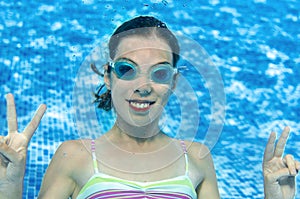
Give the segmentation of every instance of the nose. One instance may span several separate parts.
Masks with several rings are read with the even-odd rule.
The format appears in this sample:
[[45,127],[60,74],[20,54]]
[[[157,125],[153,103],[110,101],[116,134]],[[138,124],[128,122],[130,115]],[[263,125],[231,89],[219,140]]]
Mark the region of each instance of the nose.
[[150,80],[146,77],[140,77],[137,85],[138,86],[135,90],[134,92],[139,94],[142,98],[143,97],[150,95],[152,91],[152,88]]
[[136,89],[135,92],[139,94],[141,97],[145,97],[149,95],[150,95],[152,90],[150,89],[146,89],[138,88],[140,89]]

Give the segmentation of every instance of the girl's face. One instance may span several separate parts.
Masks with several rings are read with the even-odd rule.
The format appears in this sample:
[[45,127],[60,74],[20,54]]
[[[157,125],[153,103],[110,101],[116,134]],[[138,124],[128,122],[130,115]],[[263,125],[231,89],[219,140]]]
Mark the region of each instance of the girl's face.
[[[108,74],[105,79],[107,85],[111,91],[113,104],[118,116],[118,122],[122,121],[130,125],[139,126],[145,126],[154,121],[158,121],[163,109],[166,104],[171,93],[175,86],[175,82],[176,74],[172,73],[170,81],[166,82],[161,82],[155,81],[155,77],[152,75],[157,68],[161,68],[161,66],[172,66],[173,61],[171,49],[165,41],[154,36],[147,38],[139,36],[131,36],[121,40],[119,44],[115,58],[112,63],[124,62],[135,67],[136,71],[134,78],[127,79],[119,78],[113,69],[109,77]],[[173,73],[173,67],[170,68]]]

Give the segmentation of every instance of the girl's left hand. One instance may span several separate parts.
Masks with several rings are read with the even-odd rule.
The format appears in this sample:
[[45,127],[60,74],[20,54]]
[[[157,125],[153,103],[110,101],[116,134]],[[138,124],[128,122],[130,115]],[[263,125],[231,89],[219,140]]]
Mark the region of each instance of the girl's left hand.
[[285,127],[275,147],[276,133],[272,132],[270,136],[264,153],[263,166],[264,185],[265,199],[294,199],[296,192],[296,176],[300,168],[300,162],[294,160],[293,156],[289,154],[282,158],[287,139],[290,131],[289,127]]

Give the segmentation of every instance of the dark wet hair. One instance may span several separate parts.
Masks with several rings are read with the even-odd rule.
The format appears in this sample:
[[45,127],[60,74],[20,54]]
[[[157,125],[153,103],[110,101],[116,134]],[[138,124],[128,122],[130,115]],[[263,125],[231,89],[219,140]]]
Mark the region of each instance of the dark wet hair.
[[159,20],[153,17],[149,16],[140,16],[127,21],[117,28],[111,37],[109,41],[109,49],[110,59],[114,59],[116,52],[117,49],[119,44],[122,39],[129,36],[136,35],[145,37],[153,35],[157,35],[157,36],[165,41],[170,47],[172,51],[173,57],[173,64],[175,68],[179,57],[179,47],[177,39],[173,33],[167,28],[166,24]]
[[[129,36],[136,35],[145,37],[155,35],[164,40],[168,44],[172,51],[173,67],[175,67],[179,59],[180,48],[179,47],[178,41],[174,34],[167,28],[166,24],[154,17],[150,16],[140,16],[125,22],[116,29],[112,35],[109,41],[108,48],[109,46],[109,54],[111,59],[115,59],[116,52],[121,41],[123,39]],[[95,103],[97,103],[99,108],[101,108],[107,111],[111,110],[112,106],[111,99],[111,93],[109,89],[104,93],[100,95],[101,89],[105,86],[100,86],[98,90],[95,94]],[[108,69],[106,72],[110,73],[111,69],[108,65]]]

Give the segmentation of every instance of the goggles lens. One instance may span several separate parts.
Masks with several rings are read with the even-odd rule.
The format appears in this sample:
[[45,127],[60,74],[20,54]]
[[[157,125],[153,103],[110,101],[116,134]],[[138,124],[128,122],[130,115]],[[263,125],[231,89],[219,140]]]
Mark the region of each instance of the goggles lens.
[[[167,63],[163,63],[165,64],[159,64],[154,66],[151,70],[150,76],[151,80],[157,83],[168,83],[172,81],[173,75],[177,73],[177,70]],[[111,62],[110,65],[119,79],[126,80],[132,80],[136,78],[138,74],[137,68],[134,64],[124,61],[118,61],[116,62]]]

